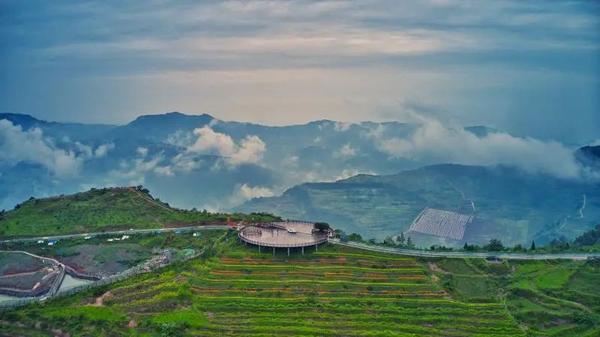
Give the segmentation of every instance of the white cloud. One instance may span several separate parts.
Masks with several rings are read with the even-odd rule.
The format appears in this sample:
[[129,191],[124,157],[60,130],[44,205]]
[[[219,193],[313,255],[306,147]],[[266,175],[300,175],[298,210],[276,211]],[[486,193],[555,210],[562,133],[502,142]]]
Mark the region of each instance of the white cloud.
[[[74,145],[76,149],[82,157],[86,159],[97,158],[101,158],[105,156],[111,150],[115,148],[115,145],[112,143],[101,144],[94,150],[92,146],[84,144],[80,142],[76,141]],[[64,137],[67,138],[62,141],[67,141],[69,137]]]
[[111,150],[115,148],[115,145],[112,143],[106,143],[108,144],[103,144],[98,146],[94,152],[94,157],[99,158],[105,157],[107,153]]
[[237,145],[230,136],[222,133],[216,132],[208,126],[196,129],[192,132],[198,137],[187,149],[187,153],[202,153],[204,154],[211,153],[223,156],[226,162],[231,165],[237,165],[250,163],[255,164],[259,163],[266,149],[266,145],[258,136],[252,135],[247,136]]
[[359,174],[370,174],[372,175],[376,173],[370,170],[366,171],[362,171],[355,169],[343,169],[341,173],[339,175],[335,177],[335,181],[349,178]]
[[262,197],[270,197],[274,195],[273,191],[269,187],[256,186],[252,187],[247,184],[243,184],[237,187],[237,192],[244,200],[248,200],[253,198]]
[[9,120],[0,120],[0,163],[11,165],[15,165],[20,162],[25,162],[39,164],[45,167],[56,176],[62,177],[74,175],[78,173],[83,162],[83,158],[79,157],[73,152],[58,148],[50,138],[44,137],[42,130],[38,128],[34,128],[29,130],[23,130],[20,126],[14,125]]
[[119,162],[119,168],[118,168],[109,172],[105,179],[109,185],[121,186],[124,185],[139,185],[145,183],[146,175],[150,173],[165,176],[172,176],[174,173],[171,167],[166,165],[160,165],[164,160],[162,153],[150,158],[142,157],[131,160]]
[[335,122],[334,126],[334,130],[340,132],[347,131],[352,125],[352,123],[345,122],[341,122],[337,121],[339,122]]
[[344,145],[339,149],[339,150],[334,153],[334,157],[339,158],[348,158],[353,157],[357,154],[357,150],[348,143]]
[[484,137],[478,137],[460,127],[450,127],[435,119],[412,114],[413,118],[419,125],[412,135],[406,138],[399,138],[395,137],[385,138],[381,132],[373,132],[372,136],[378,149],[392,157],[408,158],[428,162],[440,162],[473,165],[496,165],[500,164],[514,166],[531,173],[544,173],[563,178],[579,178],[581,170],[575,159],[572,151],[560,143],[553,141],[543,141],[532,138],[523,138],[515,137],[505,133],[491,133]]
[[144,147],[139,147],[136,149],[136,153],[141,157],[146,157],[148,153],[148,149]]
[[234,190],[230,198],[228,199],[226,205],[221,201],[219,209],[224,209],[233,207],[241,204],[251,199],[261,197],[270,197],[276,195],[271,188],[263,186],[251,186],[246,183],[235,186]]

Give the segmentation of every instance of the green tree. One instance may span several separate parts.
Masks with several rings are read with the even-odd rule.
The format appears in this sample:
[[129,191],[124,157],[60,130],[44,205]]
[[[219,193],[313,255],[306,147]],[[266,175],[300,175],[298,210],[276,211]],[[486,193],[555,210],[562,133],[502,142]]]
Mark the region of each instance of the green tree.
[[505,248],[504,247],[501,241],[497,239],[491,239],[488,244],[485,248],[489,251],[501,251]]
[[314,225],[315,229],[321,231],[326,231],[330,229],[330,225],[328,223],[322,222],[316,222]]
[[397,244],[402,247],[403,246],[405,245],[406,239],[403,232],[395,239],[397,240]]
[[410,236],[407,236],[406,243],[406,247],[409,248],[414,248],[415,246]]
[[533,239],[531,245],[530,250],[532,250],[532,251],[536,250],[536,247],[535,242]]
[[392,236],[388,236],[384,238],[383,244],[386,246],[395,246],[395,242]]
[[363,239],[361,235],[357,233],[352,233],[348,235],[348,241],[361,242],[363,241]]

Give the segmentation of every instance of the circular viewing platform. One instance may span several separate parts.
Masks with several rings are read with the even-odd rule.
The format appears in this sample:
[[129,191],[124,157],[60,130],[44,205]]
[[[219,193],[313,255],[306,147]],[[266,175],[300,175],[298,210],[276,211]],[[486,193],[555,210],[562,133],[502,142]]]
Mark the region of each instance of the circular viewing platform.
[[315,224],[309,222],[287,221],[285,222],[278,222],[252,225],[246,226],[239,231],[238,235],[241,240],[248,243],[264,247],[285,248],[290,248],[314,246],[327,242],[330,232],[329,230],[322,231],[315,228]]

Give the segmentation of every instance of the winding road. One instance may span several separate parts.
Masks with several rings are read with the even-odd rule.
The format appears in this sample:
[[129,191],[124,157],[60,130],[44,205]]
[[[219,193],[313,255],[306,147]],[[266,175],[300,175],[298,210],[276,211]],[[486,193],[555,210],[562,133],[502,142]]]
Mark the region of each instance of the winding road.
[[136,229],[122,230],[99,232],[82,233],[39,237],[32,237],[8,239],[0,240],[0,244],[38,241],[42,240],[45,241],[83,238],[87,237],[108,236],[130,235],[141,234],[150,234],[154,233],[157,234],[171,232],[191,232],[201,230],[226,229],[228,225],[203,225],[201,226],[173,227],[165,228],[143,229]]
[[[496,257],[500,259],[515,260],[585,260],[589,258],[600,258],[600,253],[536,253],[532,254],[522,253],[492,252],[468,252],[460,251],[442,252],[413,249],[407,249],[376,246],[355,242],[342,242],[338,239],[330,239],[329,242],[333,244],[376,252],[388,253],[402,255],[421,257],[444,258],[481,258]],[[35,237],[0,240],[0,244],[7,243],[32,242],[53,240],[74,239],[87,237],[128,235],[175,232],[191,232],[205,230],[225,229],[230,228],[226,225],[206,225],[204,226],[193,226],[172,228],[138,229],[76,234],[53,236]]]
[[600,253],[533,253],[535,254],[519,253],[489,252],[461,252],[457,251],[447,252],[440,252],[410,249],[406,249],[386,247],[369,245],[355,242],[342,242],[337,239],[334,239],[329,242],[338,245],[377,252],[421,257],[442,258],[481,258],[496,257],[500,259],[515,260],[586,260],[589,258],[600,258]]

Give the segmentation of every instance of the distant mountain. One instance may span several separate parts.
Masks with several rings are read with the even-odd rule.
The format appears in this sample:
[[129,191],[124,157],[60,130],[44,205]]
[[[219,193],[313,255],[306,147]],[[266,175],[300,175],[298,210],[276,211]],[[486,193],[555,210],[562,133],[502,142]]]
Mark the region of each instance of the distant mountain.
[[600,145],[595,146],[586,146],[579,148],[576,152],[576,158],[584,165],[596,169],[600,170]]
[[[237,209],[241,211],[260,211],[273,212],[288,218],[313,219],[328,221],[336,227],[349,232],[358,232],[364,236],[382,238],[388,235],[395,235],[407,230],[413,220],[424,208],[429,207],[475,215],[476,221],[468,228],[464,240],[473,243],[485,243],[491,238],[499,238],[507,244],[520,243],[524,244],[533,239],[542,243],[563,235],[571,238],[594,226],[600,218],[600,184],[558,179],[548,176],[527,174],[515,169],[504,167],[485,167],[454,165],[435,165],[391,175],[360,175],[330,183],[309,183],[296,186],[275,197],[252,199]],[[454,243],[432,238],[423,244],[437,243],[448,244]]]
[[[39,158],[39,153],[23,156],[26,160],[15,163],[0,161],[0,208],[8,209],[29,196],[41,196],[78,192],[81,188],[141,184],[148,186],[160,197],[171,200],[177,206],[215,209],[231,207],[253,196],[280,192],[289,187],[302,182],[320,180],[333,180],[360,172],[391,173],[402,169],[419,167],[424,163],[400,158],[391,158],[376,147],[370,135],[375,129],[387,136],[406,137],[415,126],[394,122],[349,124],[326,120],[291,126],[267,126],[258,124],[219,120],[207,114],[189,115],[178,112],[141,116],[124,126],[47,122],[28,115],[12,114],[0,114],[0,119],[5,119],[27,131],[34,127],[40,129],[49,146],[77,161],[80,168],[78,174],[67,179],[58,179],[44,167],[54,164],[56,158]],[[209,127],[214,133],[205,150],[195,151],[189,149],[199,137],[193,130]],[[259,142],[243,145],[248,137],[257,137]],[[236,156],[234,165],[228,164],[227,156]],[[42,153],[50,156],[58,153],[44,149]]]
[[471,126],[465,127],[465,130],[479,137],[484,137],[490,134],[501,132],[498,130],[490,127],[484,126],[478,125],[480,126]]
[[43,130],[45,135],[58,139],[62,139],[66,137],[70,139],[88,141],[103,137],[106,133],[115,128],[115,125],[101,124],[65,123],[44,121],[26,114],[6,113],[0,113],[0,120],[9,120],[12,124],[20,126],[24,130],[28,130],[32,128],[39,128]]
[[[32,116],[4,113],[0,118],[20,128],[0,128],[0,173],[0,209],[11,209],[18,203],[29,198],[74,193],[94,187],[144,185],[153,191],[156,197],[166,200],[179,207],[226,211],[253,198],[284,194],[280,197],[253,200],[242,207],[266,208],[289,217],[329,221],[348,230],[379,237],[405,230],[414,216],[424,207],[443,208],[458,211],[469,211],[473,198],[480,219],[485,219],[483,234],[473,236],[473,240],[485,239],[492,234],[510,241],[525,238],[548,238],[558,233],[572,237],[587,227],[597,205],[593,191],[546,176],[525,176],[518,170],[505,169],[493,174],[482,168],[444,166],[417,170],[424,166],[454,162],[455,156],[445,157],[445,143],[424,144],[431,155],[414,152],[412,148],[420,146],[421,138],[435,136],[438,129],[426,130],[421,125],[397,122],[374,122],[346,123],[322,119],[299,125],[273,126],[233,121],[224,121],[207,114],[189,115],[177,112],[141,116],[126,125],[62,123],[39,120]],[[441,130],[451,137],[457,134],[469,143],[465,150],[474,149],[477,156],[496,140],[488,139],[481,144],[461,130],[450,128]],[[481,139],[502,131],[485,126],[474,126],[463,129]],[[595,150],[585,148],[576,153],[581,162],[595,170]],[[587,197],[582,220],[576,220],[584,193]],[[515,143],[520,147],[530,141],[514,138]],[[447,148],[452,151],[462,145],[456,141]],[[3,142],[3,137],[16,137],[15,141]],[[300,185],[309,182],[331,182],[335,183]],[[391,176],[403,183],[389,182]],[[363,179],[365,187],[355,188]],[[487,227],[501,228],[494,232]]]
[[211,116],[207,114],[197,115],[186,115],[179,112],[169,112],[169,113],[154,115],[144,115],[137,118],[133,121],[125,125],[114,128],[107,136],[108,139],[118,140],[121,139],[142,139],[146,141],[159,142],[165,139],[176,132],[182,132],[191,131],[195,128],[205,126],[215,119]]

